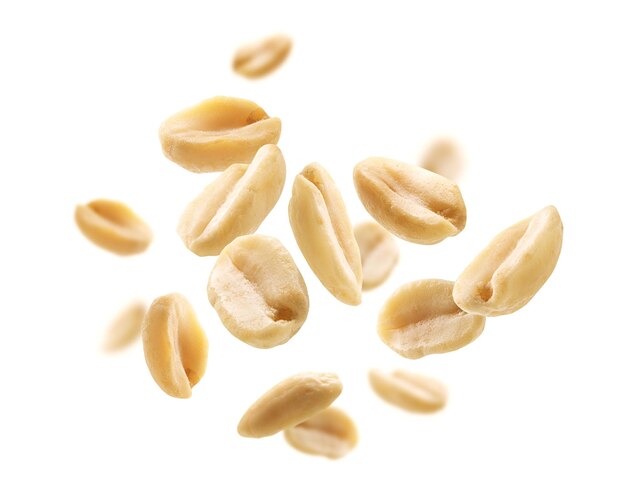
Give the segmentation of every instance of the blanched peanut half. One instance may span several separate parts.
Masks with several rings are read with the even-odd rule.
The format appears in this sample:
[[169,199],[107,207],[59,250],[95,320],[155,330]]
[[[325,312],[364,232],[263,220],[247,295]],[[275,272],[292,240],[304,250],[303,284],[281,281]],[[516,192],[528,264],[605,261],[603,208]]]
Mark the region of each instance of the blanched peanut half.
[[393,234],[410,242],[425,244],[435,244],[448,237],[456,235],[466,226],[466,208],[458,186],[446,178],[419,167],[380,157],[372,157],[361,162],[355,166],[353,174],[354,182],[358,194],[363,204],[372,217]]
[[260,235],[241,236],[225,247],[216,262],[209,279],[207,291],[209,300],[226,328],[236,337],[247,344],[260,348],[269,348],[285,343],[300,329],[308,314],[309,302],[306,285],[290,254],[276,238]]
[[266,75],[272,72],[282,64],[289,54],[292,46],[291,38],[285,35],[277,34],[256,42],[245,45],[239,48],[235,54],[233,61],[233,70],[243,76],[250,78],[258,78]]
[[442,409],[447,402],[447,388],[437,380],[415,373],[399,370],[389,374],[372,369],[369,374],[370,385],[376,394],[389,403],[411,412],[431,413]]
[[218,255],[225,246],[239,236],[252,233],[256,230],[278,201],[285,182],[286,166],[280,149],[271,143],[260,148],[251,164],[236,164],[231,166],[201,192],[187,207],[181,217],[177,231],[187,247],[198,256]]
[[363,278],[362,290],[367,290],[372,289],[382,284],[388,277],[398,261],[399,252],[397,244],[392,235],[377,223],[373,222],[363,222],[355,227],[354,232],[357,243],[359,247],[361,257]]
[[434,353],[445,353],[461,348],[474,340],[482,333],[485,323],[485,317],[468,314],[459,308],[452,299],[453,282],[442,280],[421,280],[405,284],[397,289],[385,303],[379,314],[378,325],[378,333],[383,342],[394,351],[407,358],[415,359]]
[[141,336],[141,327],[144,316],[146,312],[146,305],[142,302],[134,302],[125,308],[115,319],[111,324],[106,332],[103,347],[104,351],[111,352],[121,350],[132,343]]
[[263,109],[253,102],[238,98],[218,96],[204,101],[193,107],[184,110],[168,118],[160,127],[159,134],[163,151],[168,159],[193,172],[221,171],[236,163],[250,163],[260,147],[266,144],[276,144],[280,136],[281,124],[279,118],[270,118]]
[[301,173],[295,177],[289,208],[289,219],[297,243],[308,264],[324,286],[338,299],[346,304],[355,305],[361,303],[362,271],[359,250],[345,206],[339,191],[331,177],[321,165],[314,163],[305,167]]
[[512,313],[527,304],[543,285],[552,273],[558,260],[562,246],[563,226],[559,213],[554,206],[548,206],[532,216],[521,221],[498,234],[461,274],[454,285],[453,296],[458,306],[469,312],[489,316],[494,316]]
[[118,201],[103,199],[96,199],[85,205],[78,205],[75,210],[75,221],[78,227],[85,237],[95,244],[102,248],[119,255],[130,255],[140,253],[146,250],[152,240],[152,233],[148,225],[133,211],[126,205]]
[[295,375],[284,380],[272,388],[262,396],[248,409],[239,422],[238,431],[241,436],[258,438],[272,435],[301,423],[312,417],[332,404],[342,391],[342,385],[337,375],[330,373],[319,373],[308,372]]
[[421,167],[445,177],[452,181],[456,181],[462,173],[463,165],[463,157],[456,143],[449,139],[443,138],[432,142],[425,152],[421,162]]
[[353,420],[343,411],[331,406],[299,424],[284,431],[284,435],[288,443],[297,450],[308,454],[324,456],[331,459],[337,459],[343,457],[355,447],[358,441],[358,432]]
[[191,388],[197,384],[205,373],[208,353],[208,341],[189,302],[181,294],[173,293],[155,299],[146,314],[142,326],[142,334],[145,359],[152,376],[162,390],[171,396],[179,398],[190,398],[192,393]]

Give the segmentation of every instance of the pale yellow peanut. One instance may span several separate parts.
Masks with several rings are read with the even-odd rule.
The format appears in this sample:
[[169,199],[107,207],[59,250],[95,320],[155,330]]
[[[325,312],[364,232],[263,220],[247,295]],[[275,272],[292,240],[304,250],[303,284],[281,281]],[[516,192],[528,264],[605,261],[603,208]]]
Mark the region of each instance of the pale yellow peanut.
[[360,251],[362,267],[363,282],[362,286],[363,290],[370,290],[382,284],[388,277],[398,261],[399,254],[398,245],[391,234],[377,223],[373,222],[364,222],[354,227],[355,237]]
[[207,289],[208,298],[225,327],[236,337],[247,344],[260,348],[269,348],[285,343],[301,328],[308,314],[309,302],[306,285],[290,254],[276,238],[260,235],[249,235],[239,237],[226,246],[216,261],[210,276]]
[[389,403],[411,412],[430,413],[441,410],[447,404],[447,389],[442,383],[434,379],[419,374],[401,370],[397,370],[389,374],[372,369],[369,373],[370,385],[376,394]]
[[445,177],[452,181],[456,181],[462,173],[464,161],[460,149],[454,141],[446,138],[442,138],[434,141],[429,145],[424,154],[421,161],[421,167]]
[[104,350],[110,352],[118,351],[130,345],[141,336],[141,327],[144,316],[146,312],[146,305],[142,302],[134,302],[122,310],[109,327],[105,335],[103,347]]
[[102,248],[119,255],[130,255],[144,252],[152,241],[152,232],[148,225],[133,211],[126,205],[118,201],[103,199],[96,199],[85,205],[78,205],[75,210],[75,221],[82,234],[92,242]]
[[254,233],[278,201],[285,182],[286,168],[282,153],[276,145],[268,144],[260,148],[251,164],[234,164],[222,173],[197,196],[186,208],[179,221],[178,233],[187,247],[198,256],[218,255],[223,248],[238,236]]
[[160,128],[159,133],[163,152],[168,159],[193,172],[221,171],[235,163],[250,163],[260,147],[266,144],[276,144],[280,138],[281,124],[279,118],[270,118],[263,109],[253,102],[239,98],[218,96],[204,101],[190,108],[184,110],[166,119]]
[[562,246],[563,226],[559,213],[554,206],[549,206],[499,233],[462,273],[454,284],[453,297],[458,306],[469,312],[489,316],[494,316],[512,313],[527,304],[552,274],[558,260]]
[[347,212],[340,193],[327,171],[318,164],[314,163],[305,167],[301,173],[295,177],[289,207],[289,219],[296,240],[301,251],[309,265],[320,281],[336,298],[347,304],[356,305],[361,302],[362,270],[359,250]]
[[408,283],[397,289],[384,304],[380,312],[378,322],[378,334],[385,344],[400,355],[413,360],[429,354],[449,352],[461,348],[476,339],[484,330],[485,320],[483,316],[468,314],[457,306],[452,297],[453,282],[442,280],[422,280]]
[[252,43],[247,44],[239,48],[236,52],[233,59],[233,70],[244,77],[251,78],[257,78],[262,77],[272,72],[280,66],[290,53],[292,45],[292,41],[290,37],[282,34],[277,34]]
[[312,417],[332,404],[342,391],[342,385],[337,375],[330,373],[322,373],[306,372],[289,377],[273,387],[250,406],[239,422],[238,431],[241,436],[258,438],[272,435],[301,423]]
[[202,378],[206,369],[208,350],[208,342],[204,332],[189,302],[181,294],[173,293],[155,299],[145,315],[142,326],[143,348],[146,362],[152,376],[161,389],[172,397],[187,398],[191,397],[192,389]]
[[339,409],[331,406],[303,422],[284,431],[285,438],[290,445],[300,451],[307,454],[324,456],[331,459],[337,459],[343,457],[355,447],[358,441],[358,434],[356,426],[353,421],[346,413]]
[[466,208],[458,186],[446,178],[422,168],[386,158],[372,157],[361,162],[355,166],[353,174],[354,183],[358,194],[364,206],[373,218],[393,234],[410,242],[425,244],[435,244],[448,237],[456,235],[466,226]]

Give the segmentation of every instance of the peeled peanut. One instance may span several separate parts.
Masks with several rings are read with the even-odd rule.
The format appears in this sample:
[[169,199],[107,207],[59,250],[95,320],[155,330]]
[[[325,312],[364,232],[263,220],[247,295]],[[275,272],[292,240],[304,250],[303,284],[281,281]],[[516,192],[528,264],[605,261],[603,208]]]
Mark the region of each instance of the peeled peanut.
[[272,435],[301,423],[312,417],[332,404],[342,391],[342,385],[337,375],[329,373],[319,373],[307,372],[294,375],[284,380],[272,388],[251,405],[239,422],[238,431],[241,436],[258,438]]
[[290,254],[276,238],[260,235],[250,235],[237,238],[224,249],[216,261],[210,277],[207,290],[209,301],[215,309],[225,327],[236,337],[247,344],[260,348],[269,348],[285,343],[300,329],[308,314],[309,302],[306,285]]
[[361,302],[362,274],[360,255],[359,250],[345,206],[339,191],[329,174],[321,165],[314,163],[309,165],[295,178],[289,208],[289,220],[298,245],[307,262],[322,284],[338,299],[347,304],[356,305]]
[[453,296],[458,306],[468,312],[489,316],[494,316],[512,313],[528,303],[552,274],[560,254],[563,235],[563,225],[557,209],[553,206],[548,206],[535,214],[517,223],[498,234],[461,274],[454,285]]
[[426,150],[421,161],[421,167],[440,175],[455,182],[461,174],[463,169],[463,158],[459,149],[456,143],[449,139],[443,138],[433,141]]
[[181,294],[173,293],[158,298],[154,300],[144,318],[142,329],[143,346],[146,363],[152,376],[161,389],[171,396],[179,398],[191,398],[192,389],[202,378],[206,369],[208,349],[208,341],[189,302]]
[[181,217],[178,227],[178,233],[188,248],[198,256],[218,255],[225,246],[241,235],[246,235],[254,232],[273,208],[280,196],[285,182],[286,166],[280,149],[276,145],[268,144],[260,148],[251,164],[235,164],[222,173],[210,184],[188,205]]
[[85,205],[77,205],[75,212],[75,221],[78,227],[85,237],[98,246],[119,255],[130,255],[140,253],[146,250],[152,240],[152,233],[148,225],[133,211],[126,205],[118,201],[103,199],[96,199]]
[[360,251],[362,266],[363,281],[362,290],[370,290],[382,284],[388,277],[398,261],[399,253],[398,246],[392,235],[377,223],[373,222],[365,222],[355,226],[354,231],[355,237]]
[[425,244],[435,244],[448,237],[456,235],[466,226],[466,208],[458,186],[444,177],[421,168],[390,159],[378,157],[372,157],[361,162],[355,166],[353,174],[354,183],[358,194],[364,206],[373,218],[393,234],[410,242]]
[[430,413],[441,410],[447,403],[447,389],[443,384],[436,380],[416,373],[398,370],[390,374],[384,373],[377,370],[371,370],[369,374],[370,385],[376,394],[389,403],[411,412]]
[[257,78],[262,77],[272,72],[282,64],[289,54],[291,50],[292,44],[291,38],[285,35],[278,34],[271,36],[259,41],[245,45],[239,48],[235,54],[233,61],[233,67],[234,71],[245,77],[252,78]]
[[260,147],[266,144],[276,144],[280,138],[281,124],[279,118],[270,118],[264,110],[253,102],[238,98],[218,96],[207,100],[175,114],[164,121],[160,128],[159,133],[163,152],[168,159],[193,172],[202,172],[221,171],[235,163],[250,163]]
[[103,347],[105,351],[112,352],[123,349],[131,344],[141,336],[141,327],[146,311],[146,305],[142,302],[135,302],[124,308],[121,312],[110,325],[106,333]]
[[452,298],[453,282],[442,280],[420,280],[403,285],[393,293],[383,306],[380,312],[378,322],[378,332],[381,339],[387,346],[402,356],[413,360],[429,354],[450,352],[465,346],[477,338],[484,330],[485,320],[483,316],[468,314],[457,306]]
[[358,441],[358,433],[355,425],[351,418],[343,411],[331,406],[320,412],[312,417],[297,425],[286,429],[284,433],[285,438],[290,445],[300,451],[307,454],[324,456],[331,459],[337,459],[343,457],[355,447]]

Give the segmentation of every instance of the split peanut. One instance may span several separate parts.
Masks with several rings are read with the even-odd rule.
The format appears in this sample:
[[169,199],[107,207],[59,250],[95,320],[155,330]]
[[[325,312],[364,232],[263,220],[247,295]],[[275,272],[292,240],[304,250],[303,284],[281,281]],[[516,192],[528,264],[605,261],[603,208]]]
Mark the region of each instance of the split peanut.
[[203,378],[206,368],[208,349],[208,341],[189,302],[180,294],[173,293],[155,299],[145,316],[142,326],[142,334],[145,359],[152,376],[161,389],[171,396],[179,398],[191,398],[192,388]]
[[369,374],[370,385],[376,394],[387,402],[410,412],[429,413],[441,410],[447,404],[447,388],[437,380],[418,374],[401,370],[396,371],[390,374],[384,373],[377,370],[371,370]]
[[260,148],[251,164],[233,164],[201,192],[187,207],[181,217],[178,227],[178,233],[188,248],[198,256],[218,255],[225,246],[241,235],[246,235],[254,232],[273,208],[280,197],[285,181],[286,167],[281,151],[276,145],[268,144]]
[[355,447],[358,441],[358,433],[355,425],[351,418],[343,411],[331,406],[303,422],[284,431],[284,435],[288,443],[297,450],[307,454],[323,456],[332,459],[337,459],[343,457]]
[[152,232],[147,224],[133,211],[126,205],[118,201],[103,199],[96,199],[85,205],[78,205],[75,210],[75,221],[82,234],[92,242],[102,248],[119,255],[128,255],[137,254],[145,251],[152,241]]
[[316,373],[308,372],[295,375],[284,380],[272,388],[262,396],[248,409],[239,422],[238,431],[241,436],[258,438],[272,435],[301,423],[325,409],[332,404],[342,391],[342,385],[337,375],[329,373]]
[[553,206],[548,206],[530,217],[519,222],[498,234],[461,274],[454,285],[453,296],[457,305],[468,312],[489,316],[494,316],[512,313],[527,304],[552,274],[560,254],[563,235],[563,225],[557,209]]
[[356,226],[354,229],[355,238],[359,247],[361,258],[363,279],[362,290],[369,290],[379,286],[386,280],[397,263],[399,255],[398,245],[391,234],[377,223],[373,222],[365,222]]
[[233,70],[244,77],[251,78],[260,78],[272,72],[282,64],[289,54],[291,50],[292,44],[291,38],[285,35],[278,34],[271,36],[259,41],[245,45],[239,48],[235,54],[233,61]]
[[309,165],[295,178],[289,206],[289,219],[296,240],[301,251],[309,265],[320,281],[336,298],[347,304],[356,305],[361,302],[362,274],[360,255],[359,250],[342,197],[334,182],[326,170],[318,164],[314,163]]
[[247,344],[260,348],[270,348],[285,343],[301,328],[308,314],[309,302],[306,285],[291,255],[276,238],[259,235],[249,235],[237,238],[224,249],[216,261],[209,279],[207,291],[209,300],[225,327],[236,337]]
[[410,242],[422,244],[435,244],[448,237],[457,235],[466,225],[466,208],[458,186],[446,178],[419,167],[380,157],[372,157],[357,164],[354,169],[354,182],[359,198],[372,217],[393,234]]
[[463,158],[459,149],[455,142],[451,140],[443,138],[432,142],[427,149],[421,161],[421,167],[440,175],[455,182],[462,173],[463,165]]
[[457,306],[452,297],[453,282],[442,280],[421,280],[405,284],[397,289],[385,303],[379,314],[378,325],[379,336],[386,345],[403,357],[415,359],[431,354],[449,352],[465,346],[477,338],[484,330],[485,320],[483,316],[468,314]]
[[115,319],[109,327],[105,335],[105,339],[103,347],[105,351],[112,352],[121,350],[130,345],[141,336],[141,325],[146,312],[146,305],[142,302],[135,302],[126,307]]
[[222,171],[234,163],[250,163],[260,147],[266,144],[276,144],[280,138],[281,124],[279,118],[270,118],[264,110],[253,102],[238,98],[218,96],[204,101],[169,117],[161,126],[159,132],[163,152],[168,159],[193,172],[201,172]]

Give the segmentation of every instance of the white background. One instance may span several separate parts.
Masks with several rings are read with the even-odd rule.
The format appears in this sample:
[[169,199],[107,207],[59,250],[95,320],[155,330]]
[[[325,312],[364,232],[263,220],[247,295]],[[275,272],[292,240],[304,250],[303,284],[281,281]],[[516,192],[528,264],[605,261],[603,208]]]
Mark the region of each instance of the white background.
[[[1,85],[0,100],[0,211],[2,215],[0,389],[0,496],[307,496],[625,496],[625,367],[623,203],[626,129],[625,16],[618,2],[360,2],[204,2],[3,2],[0,8]],[[156,133],[162,119],[215,94],[253,99],[284,124],[280,143],[289,169],[282,198],[257,232],[278,236],[292,254],[307,283],[312,303],[308,320],[291,342],[268,351],[254,349],[232,337],[221,325],[206,297],[205,286],[215,258],[200,258],[187,251],[174,231],[180,211],[214,176],[192,174],[163,158]],[[353,308],[339,303],[316,280],[297,248],[288,224],[287,209],[292,179],[308,162],[319,161],[334,175],[354,223],[368,218],[352,187],[352,166],[370,155],[384,155],[414,164],[428,142],[442,133],[458,139],[467,157],[465,175],[459,181],[468,209],[468,227],[458,236],[431,247],[401,243],[401,261],[389,281]],[[384,299],[402,283],[420,278],[454,278],[495,233],[549,204],[558,206],[565,228],[563,252],[553,276],[527,307],[512,315],[488,320],[483,336],[463,350],[413,361],[400,358],[378,340],[374,323]],[[353,416],[362,435],[356,450],[340,462],[298,454],[278,436],[259,440],[239,438],[235,426],[248,405],[277,381],[301,370],[337,371],[345,386],[337,404]],[[102,334],[117,311],[133,298],[151,299],[176,290],[193,303],[210,341],[208,372],[189,400],[170,399],[151,380],[139,344],[116,356],[100,353]],[[88,243],[72,223],[74,206],[98,197],[124,200],[149,222],[157,235],[147,254],[118,258]],[[436,377],[450,386],[449,406],[438,415],[410,415],[380,401],[368,388],[366,373],[370,367],[408,369]],[[230,72],[231,56],[240,44],[280,30],[294,36],[294,49],[286,64],[272,76],[252,83]]]

